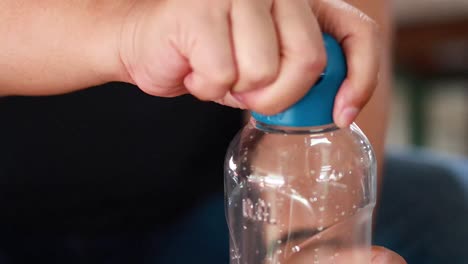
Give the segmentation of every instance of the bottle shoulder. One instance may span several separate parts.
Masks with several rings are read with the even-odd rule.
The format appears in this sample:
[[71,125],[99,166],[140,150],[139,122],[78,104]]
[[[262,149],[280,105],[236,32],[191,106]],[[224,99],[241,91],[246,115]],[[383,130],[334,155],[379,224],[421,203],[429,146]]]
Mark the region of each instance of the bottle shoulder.
[[344,152],[359,149],[366,151],[373,151],[370,142],[360,128],[355,123],[346,128],[338,128],[333,125],[318,127],[297,128],[267,127],[251,122],[244,127],[236,136],[232,142],[230,148],[247,149],[253,150],[257,148],[267,148],[272,150],[277,149],[289,149],[292,151],[296,149],[335,149]]
[[258,128],[255,124],[250,123],[242,130],[238,134],[232,142],[227,154],[227,162],[238,164],[240,168],[248,168],[253,167],[264,170],[287,171],[303,170],[306,166],[314,170],[320,170],[325,169],[329,166],[336,168],[344,168],[341,170],[352,170],[356,168],[369,169],[375,166],[376,161],[374,152],[370,143],[358,126],[354,124],[348,128],[342,129],[326,127],[319,130],[317,128],[309,129],[308,133],[303,131],[300,133],[296,130],[292,133],[285,130],[275,130]]
[[309,190],[336,192],[339,197],[359,193],[370,199],[366,204],[374,201],[375,195],[376,169],[376,160],[372,147],[362,131],[355,125],[345,129],[338,129],[309,133],[283,133],[263,130],[248,124],[235,138],[228,152],[225,167],[226,186],[227,190],[233,190],[240,186],[258,186],[262,191],[264,187],[270,190],[282,190],[286,192],[291,191],[291,196],[307,194],[306,197],[310,197]]

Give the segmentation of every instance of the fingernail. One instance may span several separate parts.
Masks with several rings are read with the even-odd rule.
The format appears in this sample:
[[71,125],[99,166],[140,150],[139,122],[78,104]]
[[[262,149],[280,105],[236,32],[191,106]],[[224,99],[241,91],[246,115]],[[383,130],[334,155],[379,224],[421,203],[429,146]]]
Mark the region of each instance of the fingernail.
[[232,98],[231,96],[231,100],[235,101],[235,103],[236,107],[244,110],[247,109],[247,106],[245,105],[243,96],[231,92]]
[[345,127],[350,125],[356,118],[359,112],[359,109],[355,107],[346,107],[341,113],[339,116],[339,119],[337,125],[340,127]]
[[243,104],[244,104],[244,98],[241,94],[237,93],[234,93],[233,91],[232,95],[236,100]]
[[232,98],[232,99],[236,101],[236,104],[239,106],[237,107],[245,110],[249,108],[248,107],[246,103],[245,104],[245,99],[244,95],[238,94],[240,93],[235,93],[231,92]]

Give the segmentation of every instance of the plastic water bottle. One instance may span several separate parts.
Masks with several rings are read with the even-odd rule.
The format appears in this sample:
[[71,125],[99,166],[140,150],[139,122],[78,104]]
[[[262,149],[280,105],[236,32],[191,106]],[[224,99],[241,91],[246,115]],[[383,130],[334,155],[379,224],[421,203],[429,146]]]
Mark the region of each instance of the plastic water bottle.
[[307,264],[332,263],[361,264],[370,263],[370,255],[372,220],[372,214],[376,199],[376,161],[371,145],[361,130],[354,124],[347,128],[340,129],[333,124],[332,111],[336,94],[346,75],[346,63],[340,45],[328,35],[324,35],[328,64],[321,78],[303,99],[282,113],[272,116],[265,116],[255,113],[249,123],[233,140],[227,154],[225,165],[225,177],[226,215],[230,232],[230,264]]

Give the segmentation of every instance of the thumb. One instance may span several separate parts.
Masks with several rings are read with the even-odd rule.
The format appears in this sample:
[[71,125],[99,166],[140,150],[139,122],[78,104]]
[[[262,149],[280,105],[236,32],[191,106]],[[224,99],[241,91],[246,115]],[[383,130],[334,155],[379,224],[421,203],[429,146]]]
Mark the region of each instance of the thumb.
[[407,264],[407,262],[400,256],[394,252],[382,247],[378,247],[376,246],[372,248],[372,259],[371,263],[374,264]]

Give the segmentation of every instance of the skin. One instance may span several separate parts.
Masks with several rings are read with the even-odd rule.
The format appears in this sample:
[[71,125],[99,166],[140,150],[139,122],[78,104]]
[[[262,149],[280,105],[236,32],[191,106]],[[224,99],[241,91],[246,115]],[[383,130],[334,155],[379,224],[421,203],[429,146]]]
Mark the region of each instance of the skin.
[[0,95],[43,95],[64,93],[111,81],[122,81],[135,84],[151,95],[168,97],[189,93],[203,100],[217,101],[228,105],[246,108],[265,114],[278,113],[300,99],[317,79],[326,64],[320,29],[332,34],[340,41],[345,51],[349,67],[349,75],[338,96],[335,111],[335,120],[339,126],[346,126],[351,122],[369,99],[375,87],[378,65],[378,36],[375,24],[371,19],[356,9],[339,0],[314,1],[302,0],[295,1],[275,0],[250,1],[246,0],[198,0],[136,1],[132,0],[68,1],[49,0],[45,1],[5,0],[0,3],[0,16],[4,21],[0,26],[0,34],[9,37],[1,43],[0,68],[3,74],[0,78]]
[[[139,0],[91,0],[71,1],[49,0],[40,1],[24,0],[2,0],[0,4],[0,35],[4,37],[0,43],[0,96],[17,95],[39,96],[66,93],[113,81],[133,83],[149,95],[171,97],[189,93],[203,100],[215,101],[229,106],[249,109],[265,114],[275,114],[285,109],[300,99],[317,79],[327,63],[320,30],[331,34],[340,42],[346,54],[349,73],[336,98],[334,113],[335,123],[342,128],[354,121],[366,104],[371,100],[358,121],[373,143],[380,160],[383,154],[383,137],[385,129],[387,107],[383,98],[389,98],[388,48],[381,49],[381,42],[388,43],[388,28],[381,1],[349,1],[362,8],[369,16],[340,0],[215,0]],[[383,248],[375,248],[374,263],[406,263],[401,258]],[[378,35],[376,20],[385,34],[383,38]],[[377,75],[380,67],[382,75],[378,83]],[[375,89],[375,96],[370,100]]]
[[[383,166],[385,146],[385,140],[388,121],[390,110],[392,79],[391,63],[393,34],[392,23],[392,17],[390,1],[386,0],[366,1],[368,0],[348,0],[346,1],[355,6],[370,16],[375,21],[379,28],[381,40],[380,45],[379,79],[373,95],[370,100],[360,113],[356,121],[359,126],[365,133],[369,139],[375,151],[378,163],[378,175],[381,176],[383,173]],[[379,177],[378,180],[380,189],[383,177]]]
[[[342,252],[338,255],[337,255],[331,260],[328,255],[321,258],[317,258],[319,263],[323,263],[346,264],[361,264],[368,263],[369,256],[368,256],[367,252],[359,252],[355,250],[351,252]],[[399,255],[384,248],[380,247],[374,247],[370,255],[371,264],[406,264],[405,260]],[[286,264],[309,264],[311,259],[316,259],[315,256],[316,256],[315,252],[303,252],[305,253],[300,253],[296,256],[290,259],[286,260]]]

